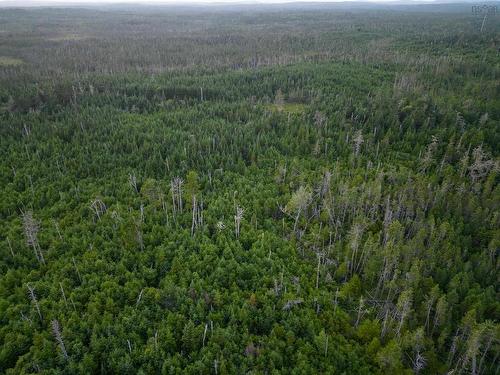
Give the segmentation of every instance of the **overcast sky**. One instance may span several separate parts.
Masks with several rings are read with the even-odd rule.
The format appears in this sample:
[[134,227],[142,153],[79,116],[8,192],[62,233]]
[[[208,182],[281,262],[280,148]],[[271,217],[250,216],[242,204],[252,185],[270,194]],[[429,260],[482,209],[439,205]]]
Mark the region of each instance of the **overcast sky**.
[[[74,4],[91,3],[98,4],[121,3],[138,3],[151,4],[174,3],[178,4],[187,3],[276,3],[299,2],[331,2],[354,1],[390,2],[391,1],[401,1],[399,0],[0,0],[0,4],[4,3],[20,5],[35,5],[39,4],[43,5],[48,4]],[[406,0],[409,2],[434,2],[431,0]]]

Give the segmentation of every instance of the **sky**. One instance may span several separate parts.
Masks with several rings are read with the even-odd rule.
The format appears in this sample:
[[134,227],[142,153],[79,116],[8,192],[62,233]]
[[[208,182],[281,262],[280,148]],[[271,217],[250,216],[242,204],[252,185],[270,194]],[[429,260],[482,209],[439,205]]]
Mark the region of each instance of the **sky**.
[[[332,2],[355,1],[355,0],[0,0],[0,4],[19,5],[38,5],[55,4],[60,5],[69,4],[67,5],[76,4],[88,3],[96,4],[125,3],[161,4],[169,4],[176,3],[174,4],[193,3],[277,3],[300,2]],[[364,1],[385,2],[396,1],[398,0],[356,0],[358,1]],[[411,2],[429,2],[429,0],[408,0]]]
[[66,6],[91,4],[96,5],[121,4],[187,4],[185,5],[194,4],[266,4],[304,2],[327,3],[343,2],[380,3],[418,4],[433,3],[463,3],[481,1],[500,1],[498,0],[0,0],[0,8],[5,7],[18,7],[41,6]]

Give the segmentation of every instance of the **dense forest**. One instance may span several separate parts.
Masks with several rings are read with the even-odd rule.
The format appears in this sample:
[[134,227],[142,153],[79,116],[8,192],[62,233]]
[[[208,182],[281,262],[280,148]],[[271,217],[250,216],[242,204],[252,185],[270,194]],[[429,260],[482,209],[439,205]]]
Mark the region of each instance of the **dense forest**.
[[395,5],[339,4],[179,7],[0,8],[0,374],[499,374],[500,334],[499,270],[500,240],[500,21],[493,4],[473,12],[470,5]]

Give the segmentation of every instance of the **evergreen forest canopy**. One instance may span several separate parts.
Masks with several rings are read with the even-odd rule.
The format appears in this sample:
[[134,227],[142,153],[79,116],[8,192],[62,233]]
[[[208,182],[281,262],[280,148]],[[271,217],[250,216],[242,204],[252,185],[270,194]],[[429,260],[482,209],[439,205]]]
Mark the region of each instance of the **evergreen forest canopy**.
[[472,12],[469,4],[403,6],[297,4],[195,8],[185,7],[37,8],[0,9],[0,374],[91,374],[499,374],[500,132],[500,15]]

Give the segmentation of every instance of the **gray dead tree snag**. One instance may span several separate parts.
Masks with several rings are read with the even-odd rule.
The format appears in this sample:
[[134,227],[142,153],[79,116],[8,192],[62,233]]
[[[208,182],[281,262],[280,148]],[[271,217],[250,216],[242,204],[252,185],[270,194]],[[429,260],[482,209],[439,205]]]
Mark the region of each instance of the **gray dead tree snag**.
[[199,205],[198,216],[198,226],[203,227],[204,223],[204,219],[203,212],[204,206],[203,201],[202,199]]
[[139,222],[135,222],[135,238],[136,242],[139,247],[141,251],[144,250],[144,243],[142,225],[142,221],[137,221]]
[[293,307],[297,306],[303,303],[303,299],[299,298],[300,299],[292,300],[288,300],[283,307],[282,310],[286,311],[290,311]]
[[412,359],[412,366],[414,373],[418,375],[425,367],[426,365],[426,360],[424,356],[418,351],[415,356],[415,359]]
[[145,216],[144,211],[144,204],[141,203],[140,208],[140,223],[144,223]]
[[485,125],[486,123],[489,119],[489,115],[488,113],[484,113],[480,118],[479,122],[481,126]]
[[472,182],[477,182],[485,177],[489,174],[491,170],[498,168],[497,163],[493,159],[489,159],[488,155],[483,149],[481,145],[473,149],[472,155],[473,159],[472,163],[469,167],[469,172]]
[[138,190],[137,179],[135,175],[136,174],[129,174],[129,183],[133,190],[137,193],[139,192]]
[[25,122],[23,125],[24,136],[26,137],[30,137],[29,136],[31,132],[31,129],[26,124]]
[[308,187],[301,186],[297,191],[293,193],[291,199],[287,204],[283,212],[289,214],[293,213],[295,215],[293,231],[297,234],[297,227],[300,216],[306,211],[308,207],[312,200],[312,193]]
[[325,344],[325,348],[324,355],[326,358],[328,353],[328,348],[329,336],[326,336]]
[[191,236],[194,236],[194,232],[197,225],[197,218],[198,214],[197,213],[197,208],[196,197],[197,196],[193,195],[192,200],[192,221],[191,232]]
[[216,223],[216,227],[218,231],[218,232],[222,232],[226,227],[223,221],[219,221]]
[[448,304],[445,296],[441,296],[437,301],[435,308],[433,323],[433,326],[431,331],[431,335],[433,334],[436,328],[444,323],[448,309]]
[[199,202],[197,200],[195,195],[193,195],[192,206],[192,220],[191,235],[194,236],[195,231],[198,227],[202,227],[203,225],[203,201]]
[[410,360],[412,363],[412,368],[415,374],[417,375],[425,368],[426,364],[426,358],[422,354],[422,352],[425,348],[424,344],[425,340],[424,328],[421,327],[417,329],[415,333],[412,341],[414,341],[413,345],[413,355],[410,356]]
[[143,288],[140,292],[136,301],[136,306],[138,306],[142,298],[142,297],[144,290]]
[[34,304],[41,322],[43,319],[40,309],[36,294],[34,288],[28,284],[27,285],[28,291],[28,295],[33,304]]
[[349,274],[352,278],[358,266],[361,257],[358,256],[358,250],[359,250],[364,229],[362,225],[363,224],[355,223],[349,232],[350,238],[351,258],[349,264]]
[[63,286],[63,285],[60,281],[59,283],[61,292],[66,308],[67,306],[67,300]]
[[358,156],[361,149],[361,147],[364,142],[363,134],[362,134],[361,130],[357,130],[355,134],[353,139],[353,143],[355,155],[356,157]]
[[318,253],[316,255],[318,260],[316,274],[316,289],[320,288],[319,287],[320,271],[321,264],[322,258],[323,256],[324,258],[324,254]]
[[55,227],[57,233],[60,240],[61,241],[63,241],[63,239],[60,229],[58,222],[54,219],[52,220],[54,224],[54,228]]
[[178,211],[182,211],[182,186],[184,181],[179,177],[176,177],[172,179],[171,184],[171,193],[173,206],[173,210],[174,214]]
[[97,198],[91,202],[90,207],[94,214],[98,221],[99,219],[100,221],[101,216],[106,212],[107,208],[105,204],[101,199]]
[[160,196],[160,200],[163,212],[165,213],[166,223],[167,228],[169,225],[169,221],[168,208],[167,203],[165,199],[165,195],[162,193]]
[[14,258],[15,256],[9,237],[6,237],[6,239],[10,252],[12,257]]
[[240,228],[241,222],[244,216],[244,209],[239,206],[236,207],[236,212],[234,217],[235,225],[235,232],[236,238],[239,238],[240,234]]
[[314,115],[314,121],[315,125],[319,128],[321,128],[326,125],[327,120],[325,115],[321,112],[320,111],[316,111]]
[[208,328],[208,323],[206,323],[205,326],[203,336],[202,343],[203,348],[205,345],[206,336]]
[[458,127],[460,128],[462,133],[463,133],[467,124],[463,116],[460,112],[457,112],[456,114],[456,118],[455,122]]
[[338,304],[339,288],[337,288],[335,293],[334,296],[333,304],[334,306],[334,312],[335,314]]
[[429,167],[431,166],[434,161],[434,156],[438,146],[438,138],[433,135],[431,138],[431,142],[428,146],[424,155],[421,160],[421,165],[420,169],[422,172],[426,172]]
[[462,356],[461,360],[458,362],[462,364],[459,373],[469,370],[472,375],[479,374],[478,367],[477,358],[481,351],[481,345],[483,330],[481,326],[473,328],[469,334],[467,341],[466,340],[465,352]]
[[58,320],[53,319],[51,323],[52,327],[52,331],[56,341],[58,344],[61,351],[63,355],[66,360],[68,359],[68,355],[65,346],[62,336],[60,328],[60,325],[58,321]]
[[158,346],[158,330],[156,328],[154,335],[154,339],[153,337],[154,341],[155,351],[157,350]]
[[[498,343],[498,337],[497,330],[494,325],[490,322],[486,322],[481,325],[482,327],[483,335],[482,333],[483,339],[483,355],[482,355],[477,368],[478,374],[482,374],[483,367],[484,361],[488,353],[492,348],[492,344]],[[493,362],[496,363],[496,358]]]
[[30,318],[25,315],[23,311],[20,312],[21,318],[23,321],[27,321],[31,326],[33,323],[33,322]]
[[320,199],[322,200],[329,195],[330,191],[331,180],[332,174],[330,171],[326,171],[323,176],[320,188]]
[[32,248],[38,261],[45,264],[45,260],[41,249],[38,242],[39,223],[33,216],[32,211],[28,211],[22,214],[23,227],[27,245]]
[[361,319],[364,312],[364,298],[362,297],[360,297],[359,304],[357,312],[357,318],[355,323],[355,327],[357,328],[359,324]]

